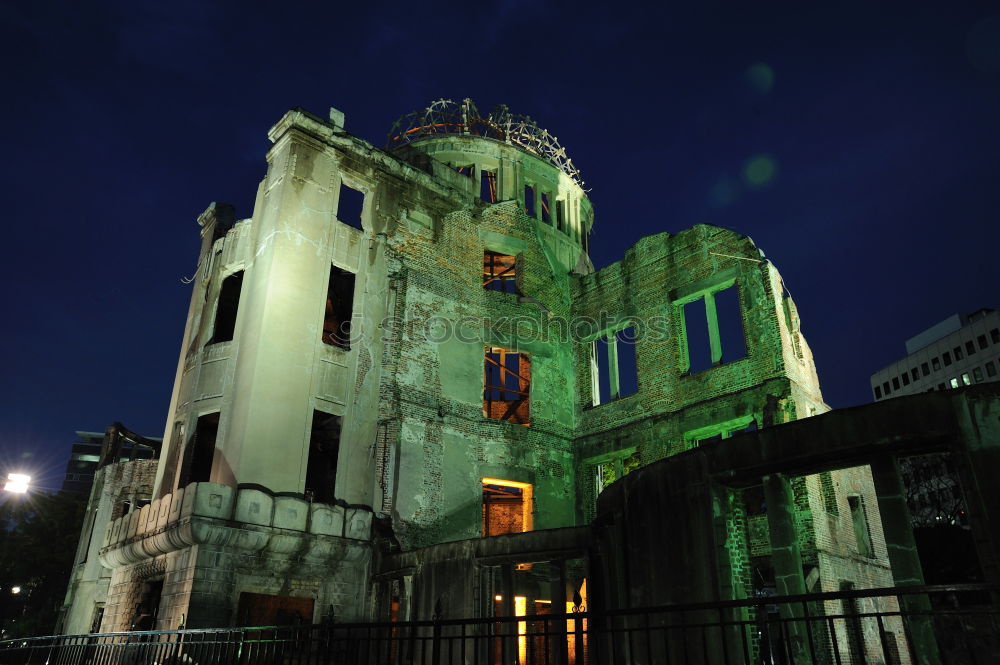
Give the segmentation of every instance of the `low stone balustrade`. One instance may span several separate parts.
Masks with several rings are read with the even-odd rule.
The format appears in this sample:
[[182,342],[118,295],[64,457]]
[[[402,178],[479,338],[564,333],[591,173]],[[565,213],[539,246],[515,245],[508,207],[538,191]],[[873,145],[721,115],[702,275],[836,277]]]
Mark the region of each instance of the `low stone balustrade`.
[[293,496],[275,495],[258,488],[237,488],[209,482],[202,482],[189,485],[109,523],[100,553],[104,565],[113,568],[134,563],[194,545],[230,547],[249,552],[268,552],[318,561],[344,549],[344,540],[368,542],[371,536],[372,512],[369,508],[315,503]]

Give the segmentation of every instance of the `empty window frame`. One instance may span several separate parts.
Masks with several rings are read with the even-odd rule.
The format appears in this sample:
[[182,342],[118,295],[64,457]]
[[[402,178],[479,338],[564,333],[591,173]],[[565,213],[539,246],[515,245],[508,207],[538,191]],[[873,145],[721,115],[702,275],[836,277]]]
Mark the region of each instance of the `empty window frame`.
[[483,289],[507,293],[519,293],[517,282],[517,257],[485,249],[483,265]]
[[1000,344],[1000,329],[995,328],[990,330],[990,338],[993,344]]
[[874,385],[874,393],[875,399],[881,399],[882,397],[882,392],[880,386],[876,385],[875,387]]
[[930,370],[928,365],[926,362],[921,364],[921,368],[922,376],[926,377],[930,374]]
[[492,478],[482,478],[482,536],[487,537],[513,533],[520,533],[532,530],[534,501],[532,484]]
[[220,417],[219,411],[199,416],[194,433],[185,448],[184,457],[178,482],[178,489],[186,487],[189,483],[206,482],[211,481],[211,476],[215,453]]
[[328,281],[328,287],[324,310],[322,337],[323,343],[345,349],[350,349],[351,324],[355,281],[355,274],[331,265]]
[[902,382],[903,386],[907,386],[910,384],[910,380],[908,374],[904,371],[901,375]]
[[932,367],[934,371],[937,371],[941,369],[941,364],[939,358],[935,357],[933,357],[931,363],[932,363]]
[[991,360],[985,364],[986,373],[988,377],[992,377],[996,375],[996,369],[993,361]]
[[362,218],[365,196],[363,192],[351,187],[342,181],[339,193],[337,213],[337,217],[341,222],[362,231]]
[[490,203],[495,203],[498,201],[497,176],[497,172],[485,169],[482,169],[480,173],[480,199],[485,202]]
[[540,197],[541,220],[546,223],[551,224],[552,222],[551,197],[547,192],[541,192]]
[[973,341],[966,341],[965,346],[966,354],[970,356],[976,353],[977,350]]
[[957,361],[963,359],[964,357],[962,350],[960,347],[957,346],[953,348],[954,359]]
[[207,344],[211,344],[229,341],[233,339],[243,280],[243,270],[230,275],[223,280],[218,297],[213,333]]
[[683,346],[680,359],[682,374],[695,374],[726,362],[731,362],[747,356],[747,352],[738,287],[735,283],[713,290],[703,292],[676,302],[680,309],[679,317],[682,333],[680,337]]
[[973,369],[973,378],[976,383],[981,383],[984,379],[982,370],[978,367]]
[[485,346],[483,415],[487,418],[507,421],[515,424],[530,425],[530,400],[531,366],[529,355],[498,347]]
[[758,430],[757,421],[754,415],[738,417],[732,420],[693,430],[688,431],[684,433],[685,449],[693,448],[703,444],[730,438],[736,434]]
[[335,499],[335,488],[341,427],[341,417],[319,411],[313,411],[305,485],[305,493],[310,500],[321,503],[333,503]]
[[453,168],[461,175],[470,178],[472,178],[475,169],[473,164],[466,165],[453,165]]
[[568,228],[566,216],[566,205],[564,200],[558,200],[555,202],[556,222],[556,227],[558,230],[568,234],[569,229]]
[[892,380],[893,389],[895,390],[899,390],[900,386],[899,377],[893,377]]
[[911,371],[911,377],[913,381],[915,381],[919,380],[920,376],[918,368],[912,368]]
[[887,381],[883,383],[883,393],[887,396],[892,393],[891,392],[890,386],[888,382],[889,381]]
[[640,467],[641,461],[639,454],[634,448],[629,448],[605,457],[588,460],[587,464],[592,470],[594,482],[594,495],[595,499],[605,488]]
[[988,343],[985,335],[977,335],[977,341],[980,350],[984,350],[988,345]]
[[856,539],[857,549],[860,555],[871,559],[874,555],[865,504],[862,497],[856,495],[848,497],[848,503],[850,508],[853,528]]
[[525,214],[533,218],[537,217],[536,194],[535,185],[525,184],[524,189],[524,206]]
[[638,391],[636,348],[636,333],[633,325],[618,330],[606,333],[592,342],[592,399],[595,406],[634,394]]

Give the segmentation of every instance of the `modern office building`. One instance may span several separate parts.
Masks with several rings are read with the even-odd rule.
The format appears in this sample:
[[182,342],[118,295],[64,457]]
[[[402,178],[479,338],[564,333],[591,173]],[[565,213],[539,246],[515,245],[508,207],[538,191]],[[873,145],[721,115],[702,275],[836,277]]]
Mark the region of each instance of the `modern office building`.
[[[967,315],[955,314],[904,342],[907,355],[902,359],[873,374],[869,380],[875,401],[924,392],[938,391],[1000,380],[1000,310],[982,309]],[[901,472],[905,482],[907,501],[914,526],[927,528],[939,525],[967,526],[967,510],[955,469],[946,455],[912,456],[901,461]]]
[[[97,469],[101,466],[118,461],[154,459],[158,456],[161,439],[154,437],[139,437],[135,440],[125,437],[116,449],[117,459],[107,460],[102,464],[102,447],[107,433],[76,431],[77,440],[73,443],[61,490],[86,494],[91,491]],[[121,427],[120,423],[116,423],[108,431]]]
[[992,309],[982,309],[967,315],[955,314],[906,341],[905,345],[907,354],[904,358],[872,374],[870,381],[873,395],[876,401],[893,397],[1000,380],[1000,312]]

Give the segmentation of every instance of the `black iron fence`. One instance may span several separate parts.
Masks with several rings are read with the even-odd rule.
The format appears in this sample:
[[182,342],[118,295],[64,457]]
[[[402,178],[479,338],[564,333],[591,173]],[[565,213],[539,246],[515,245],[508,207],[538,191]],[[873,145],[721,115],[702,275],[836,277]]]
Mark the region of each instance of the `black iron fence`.
[[267,665],[602,665],[607,664],[766,665],[988,665],[1000,662],[1000,630],[996,588],[979,585],[963,585],[850,591],[611,611],[447,620],[115,633],[27,638],[0,642],[0,665],[178,665],[182,664]]

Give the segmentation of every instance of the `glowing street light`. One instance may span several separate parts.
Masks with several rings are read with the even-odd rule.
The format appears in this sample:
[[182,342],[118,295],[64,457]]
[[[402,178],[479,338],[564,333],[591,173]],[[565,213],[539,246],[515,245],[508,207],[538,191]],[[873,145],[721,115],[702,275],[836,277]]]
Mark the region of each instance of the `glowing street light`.
[[21,587],[19,586],[13,586],[11,589],[11,593],[16,595],[20,593],[21,591]]
[[22,494],[27,492],[31,477],[29,475],[17,473],[8,473],[8,479],[4,487],[4,490],[9,492]]

